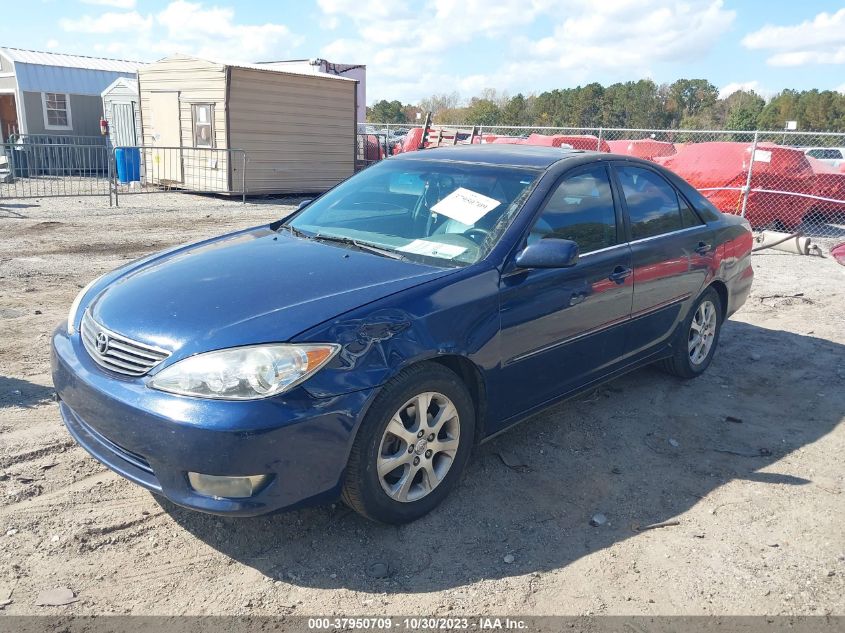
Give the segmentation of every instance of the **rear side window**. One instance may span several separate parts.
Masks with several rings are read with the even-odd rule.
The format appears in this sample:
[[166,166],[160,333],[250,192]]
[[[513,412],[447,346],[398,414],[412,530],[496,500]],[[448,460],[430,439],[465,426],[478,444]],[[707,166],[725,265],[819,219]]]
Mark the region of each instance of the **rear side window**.
[[532,243],[540,239],[548,238],[567,239],[577,243],[582,254],[617,244],[616,219],[612,194],[608,176],[604,166],[596,165],[570,176],[566,176],[557,186],[530,232],[528,242]]
[[837,149],[814,149],[807,152],[809,156],[819,159],[842,159],[842,152]]
[[616,170],[621,183],[631,224],[632,239],[636,240],[668,233],[701,223],[695,214],[679,196],[676,190],[662,177],[650,170],[632,166],[617,166]]

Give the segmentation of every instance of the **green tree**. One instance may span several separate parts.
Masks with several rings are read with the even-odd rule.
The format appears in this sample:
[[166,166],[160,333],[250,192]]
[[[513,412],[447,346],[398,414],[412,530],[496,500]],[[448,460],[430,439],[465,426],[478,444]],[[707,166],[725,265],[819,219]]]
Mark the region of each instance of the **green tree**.
[[382,100],[375,103],[371,108],[367,108],[367,120],[371,122],[380,123],[405,123],[407,120],[403,105],[400,101],[396,100],[388,102],[387,100]]
[[666,109],[670,116],[670,123],[673,128],[681,125],[684,120],[701,122],[708,120],[708,110],[714,106],[718,98],[718,89],[709,81],[702,79],[679,79],[669,86]]
[[472,125],[486,125],[490,126],[495,125],[499,122],[500,116],[500,108],[496,103],[490,100],[481,98],[473,98],[466,109],[465,116],[465,122]]

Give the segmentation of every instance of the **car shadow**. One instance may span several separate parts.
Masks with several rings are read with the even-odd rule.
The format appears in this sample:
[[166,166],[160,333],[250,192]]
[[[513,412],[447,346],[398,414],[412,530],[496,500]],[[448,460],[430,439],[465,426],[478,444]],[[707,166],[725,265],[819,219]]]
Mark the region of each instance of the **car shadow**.
[[22,379],[4,376],[0,375],[0,409],[14,406],[28,408],[53,400],[55,392],[53,388],[36,384]]
[[[480,579],[494,579],[562,568],[582,557],[628,539],[644,537],[636,531],[643,526],[680,519],[682,524],[665,529],[700,531],[680,516],[720,487],[733,480],[747,480],[757,486],[812,486],[812,479],[777,472],[777,461],[829,433],[845,415],[843,386],[845,346],[822,339],[730,321],[723,330],[719,352],[707,373],[695,380],[680,381],[651,368],[641,369],[534,417],[514,429],[477,448],[459,487],[431,514],[414,523],[398,527],[371,523],[339,504],[249,519],[223,518],[199,514],[159,501],[178,523],[218,551],[273,578],[295,585],[328,589],[343,588],[376,593],[411,593],[455,589]],[[608,522],[594,527],[590,518],[602,514]]]

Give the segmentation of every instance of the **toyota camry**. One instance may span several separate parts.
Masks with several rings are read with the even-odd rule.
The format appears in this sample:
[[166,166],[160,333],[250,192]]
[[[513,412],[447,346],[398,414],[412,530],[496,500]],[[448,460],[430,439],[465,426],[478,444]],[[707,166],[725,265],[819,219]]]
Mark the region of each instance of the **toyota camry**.
[[373,165],[279,221],[155,254],[102,276],[81,291],[52,339],[52,372],[65,425],[75,440],[103,464],[130,480],[185,507],[211,513],[250,516],[339,498],[370,519],[391,523],[409,522],[434,509],[455,486],[474,446],[544,408],[643,365],[655,363],[681,379],[695,378],[711,365],[723,322],[745,302],[752,282],[750,226],[740,217],[722,214],[689,184],[659,165],[629,157],[548,147],[472,145],[403,154]]

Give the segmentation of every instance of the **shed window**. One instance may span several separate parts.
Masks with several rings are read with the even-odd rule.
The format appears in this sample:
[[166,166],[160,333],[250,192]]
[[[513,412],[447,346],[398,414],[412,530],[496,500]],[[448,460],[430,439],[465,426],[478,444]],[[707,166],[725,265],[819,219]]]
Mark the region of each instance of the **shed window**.
[[192,110],[194,133],[194,147],[214,147],[213,119],[214,109],[212,104],[192,104]]
[[42,98],[44,114],[44,121],[46,129],[71,129],[71,114],[68,94],[58,93],[42,93]]

